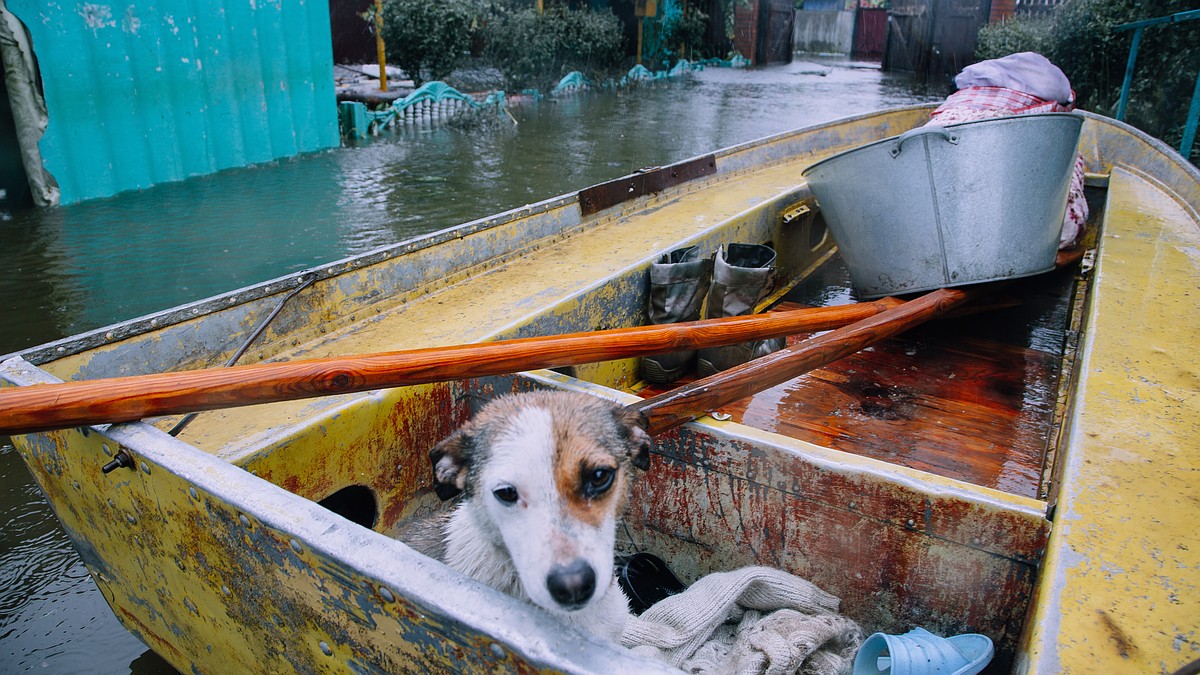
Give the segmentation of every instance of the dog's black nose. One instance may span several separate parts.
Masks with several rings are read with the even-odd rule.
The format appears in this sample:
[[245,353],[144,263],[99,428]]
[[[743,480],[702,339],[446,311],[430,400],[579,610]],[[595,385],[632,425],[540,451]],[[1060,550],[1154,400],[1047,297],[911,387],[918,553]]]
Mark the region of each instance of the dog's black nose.
[[593,569],[584,559],[577,559],[566,565],[557,565],[551,569],[546,582],[549,591],[554,600],[564,607],[570,609],[578,608],[587,602],[592,596],[595,589],[596,577]]

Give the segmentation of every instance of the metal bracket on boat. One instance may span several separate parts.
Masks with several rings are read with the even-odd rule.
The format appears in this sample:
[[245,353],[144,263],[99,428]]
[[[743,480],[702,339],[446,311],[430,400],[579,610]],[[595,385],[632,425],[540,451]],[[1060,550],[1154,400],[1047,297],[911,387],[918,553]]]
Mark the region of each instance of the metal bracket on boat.
[[131,456],[122,449],[118,449],[111,461],[103,465],[101,469],[102,473],[107,474],[119,468],[135,468],[134,462]]
[[635,174],[586,188],[577,194],[582,214],[586,216],[638,197],[659,192],[665,189],[700,177],[716,173],[715,156],[710,154],[702,157],[664,167],[650,167],[641,169]]
[[[297,277],[297,286],[284,297],[243,343],[226,363],[224,367],[230,367],[236,364],[241,357],[274,320],[291,299],[317,281],[318,275],[314,272],[310,272]],[[166,433],[172,436],[177,436],[199,413],[188,413]]]
[[783,225],[788,225],[813,212],[811,199],[806,199],[791,206],[783,212],[782,221]]

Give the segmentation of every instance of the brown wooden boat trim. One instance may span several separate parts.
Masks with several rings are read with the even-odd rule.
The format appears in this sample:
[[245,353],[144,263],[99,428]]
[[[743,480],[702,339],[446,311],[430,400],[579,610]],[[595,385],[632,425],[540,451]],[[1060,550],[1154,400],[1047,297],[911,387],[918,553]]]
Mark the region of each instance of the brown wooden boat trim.
[[664,189],[705,176],[716,173],[716,156],[711,154],[668,166],[644,170],[634,174],[595,185],[579,191],[578,198],[582,215],[587,216],[624,202],[643,196],[660,192]]

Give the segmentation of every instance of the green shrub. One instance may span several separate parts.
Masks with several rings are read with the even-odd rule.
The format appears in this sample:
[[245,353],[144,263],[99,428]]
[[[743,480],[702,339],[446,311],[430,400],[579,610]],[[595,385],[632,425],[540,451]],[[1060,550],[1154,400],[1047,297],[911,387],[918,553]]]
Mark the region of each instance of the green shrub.
[[681,47],[681,53],[675,56],[679,58],[687,58],[702,47],[709,22],[709,16],[702,11],[692,6],[687,6],[683,11],[664,20],[663,25],[664,40],[669,51]]
[[1052,23],[1047,17],[1036,19],[1009,19],[983,26],[979,31],[975,55],[981,60],[998,58],[1014,53],[1031,51],[1045,54],[1049,48]]
[[[1110,116],[1116,114],[1133,32],[1113,33],[1114,26],[1136,21],[1160,17],[1194,9],[1194,0],[1066,0],[1043,22],[1013,21],[985,28],[981,33],[976,55],[980,58],[994,58],[1018,51],[1039,51],[1062,69],[1076,91],[1079,107]],[[1177,148],[1200,65],[1200,20],[1147,27],[1143,32],[1126,113],[1126,121]]]
[[[1133,32],[1112,33],[1112,27],[1125,23],[1164,16],[1194,8],[1194,2],[1187,0],[1070,0],[1055,13],[1055,43],[1048,56],[1066,72],[1079,96],[1081,107],[1108,115],[1115,115],[1122,85]],[[1173,146],[1178,146],[1200,63],[1200,20],[1144,28],[1130,92],[1126,117],[1127,121]]]
[[515,10],[498,15],[489,22],[485,34],[485,54],[503,74],[510,88],[548,88],[569,71],[579,70],[591,79],[604,79],[623,59],[623,33],[618,19],[610,12],[576,11],[561,7],[549,8],[542,14],[531,8]]
[[430,79],[437,80],[446,77],[462,62],[471,45],[472,6],[461,0],[440,0],[434,3],[427,0],[383,0],[383,35],[388,60],[401,68],[418,86]]

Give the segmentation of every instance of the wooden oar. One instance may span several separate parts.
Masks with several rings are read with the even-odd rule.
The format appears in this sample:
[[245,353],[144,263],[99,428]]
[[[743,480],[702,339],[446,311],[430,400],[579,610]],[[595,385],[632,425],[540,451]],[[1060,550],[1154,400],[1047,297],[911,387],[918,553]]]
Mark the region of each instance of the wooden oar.
[[[963,304],[994,293],[1008,285],[1013,279],[933,291],[878,314],[844,326],[769,355],[663,393],[631,405],[649,416],[651,434],[658,434],[705,415],[721,406],[747,397],[797,377],[934,318],[961,313]],[[1080,261],[1086,251],[1082,246],[1057,252],[1055,269],[1062,269]],[[993,307],[1012,306],[1011,298],[992,302]]]
[[0,389],[0,435],[11,435],[91,424],[125,422],[151,417],[500,374],[610,360],[833,329],[885,311],[904,303],[887,297],[879,301],[658,326],[652,326],[352,356],[262,364]]
[[661,433],[703,416],[723,405],[742,399],[792,379],[936,317],[940,316],[987,291],[979,286],[933,291],[876,315],[809,339],[790,347],[631,405],[649,416],[651,435]]

